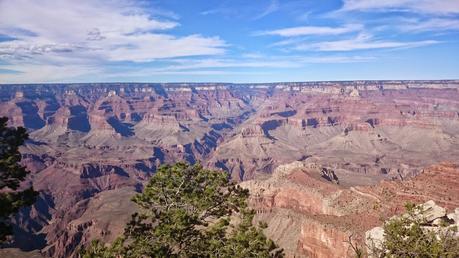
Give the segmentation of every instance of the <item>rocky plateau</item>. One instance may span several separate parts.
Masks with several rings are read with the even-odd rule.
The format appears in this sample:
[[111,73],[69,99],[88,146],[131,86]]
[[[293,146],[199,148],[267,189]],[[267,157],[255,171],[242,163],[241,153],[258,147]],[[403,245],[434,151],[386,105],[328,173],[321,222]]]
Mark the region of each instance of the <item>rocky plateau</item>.
[[11,126],[24,126],[29,130],[30,139],[21,150],[24,163],[31,172],[29,180],[41,194],[33,207],[24,208],[14,217],[16,241],[0,253],[9,257],[73,257],[81,246],[96,238],[111,241],[123,231],[123,226],[135,209],[130,197],[140,190],[161,164],[184,161],[220,170],[251,191],[250,205],[257,211],[256,219],[269,223],[266,233],[282,247],[288,257],[352,257],[347,240],[351,237],[360,243],[364,242],[365,232],[380,225],[382,220],[404,212],[403,206],[406,201],[421,203],[431,200],[450,211],[459,205],[459,81],[445,80],[441,81],[369,81],[245,84],[202,83],[196,84],[155,84],[143,83],[0,85],[0,116],[8,117]]

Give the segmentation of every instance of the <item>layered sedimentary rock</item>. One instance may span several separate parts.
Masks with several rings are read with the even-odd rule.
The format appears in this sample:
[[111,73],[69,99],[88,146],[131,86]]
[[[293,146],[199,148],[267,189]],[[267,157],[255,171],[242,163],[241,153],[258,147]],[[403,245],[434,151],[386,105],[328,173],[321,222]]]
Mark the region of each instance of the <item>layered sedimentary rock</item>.
[[386,180],[371,186],[344,187],[330,182],[316,165],[311,165],[307,160],[302,162],[296,162],[278,167],[271,178],[264,180],[252,180],[241,183],[242,187],[249,189],[252,194],[251,205],[257,212],[256,219],[268,222],[267,235],[276,241],[285,251],[288,257],[355,257],[349,243],[350,239],[356,244],[364,247],[365,237],[365,232],[381,224],[381,219],[385,220],[395,215],[403,213],[405,202],[421,203],[432,200],[451,211],[459,205],[459,166],[451,164],[443,164],[430,167],[417,177],[405,180]]
[[[355,212],[368,212],[367,222],[354,231],[359,233],[375,224],[376,216],[397,213],[402,205],[385,207],[386,193],[395,193],[404,199],[418,198],[418,191],[445,205],[458,199],[457,192],[446,184],[422,188],[433,177],[436,181],[436,175],[425,173],[427,167],[444,161],[457,162],[459,139],[459,81],[352,81],[348,82],[325,82],[257,84],[105,84],[23,85],[0,85],[0,115],[9,117],[11,126],[26,126],[32,139],[21,149],[25,163],[32,172],[30,180],[40,192],[40,198],[32,208],[25,209],[15,218],[17,235],[22,239],[13,245],[25,250],[38,249],[46,256],[61,257],[71,256],[83,244],[94,238],[113,239],[113,235],[118,234],[129,212],[109,224],[104,220],[92,220],[91,216],[128,206],[130,196],[142,186],[161,164],[179,161],[196,162],[229,173],[233,180],[246,181],[255,194],[260,194],[259,202],[253,203],[259,211],[258,219],[268,220],[270,236],[281,243],[290,254],[326,256],[332,254],[330,246],[339,246],[340,254],[348,252],[342,240],[350,236],[346,226],[362,219]],[[279,178],[277,173],[272,173],[295,161],[301,163],[299,170]],[[120,200],[112,206],[101,206],[100,200]],[[441,177],[449,177],[448,173],[440,173]],[[441,169],[455,169],[443,165]],[[265,193],[257,193],[261,186]],[[373,212],[380,204],[384,207]],[[27,240],[28,247],[20,244]]]

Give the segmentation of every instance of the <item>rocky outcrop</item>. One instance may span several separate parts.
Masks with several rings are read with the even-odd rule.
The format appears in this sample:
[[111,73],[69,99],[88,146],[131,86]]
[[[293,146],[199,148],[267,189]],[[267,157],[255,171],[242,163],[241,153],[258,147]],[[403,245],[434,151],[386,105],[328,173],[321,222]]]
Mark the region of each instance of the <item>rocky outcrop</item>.
[[[446,209],[437,205],[432,199],[422,204],[418,205],[420,209],[415,212],[414,216],[422,222],[421,230],[426,231],[433,232],[439,234],[444,232],[449,229],[456,228],[456,230],[459,225],[459,208],[456,208],[454,212],[446,215]],[[372,258],[372,248],[380,248],[383,246],[385,239],[385,233],[383,227],[376,227],[365,232],[365,243],[368,248],[367,252],[368,252]],[[397,219],[398,216],[395,216],[385,222],[388,223],[392,219]],[[456,237],[459,238],[459,233],[456,233]],[[407,214],[403,214],[399,216],[408,216]]]
[[319,165],[296,161],[288,165],[278,166],[271,178],[264,180],[252,180],[240,183],[242,187],[249,189],[251,193],[250,206],[257,211],[256,220],[266,221],[268,225],[265,233],[276,241],[285,250],[288,257],[355,257],[349,241],[360,246],[364,246],[365,232],[370,231],[372,236],[382,236],[383,232],[378,227],[381,218],[388,219],[393,216],[401,214],[405,203],[409,201],[416,203],[426,202],[423,206],[427,211],[428,220],[439,222],[439,218],[444,219],[457,216],[455,212],[449,213],[444,209],[435,205],[432,201],[425,202],[432,199],[450,209],[459,206],[459,169],[456,165],[444,164],[430,167],[417,177],[407,180],[384,181],[372,186],[364,186],[344,187],[333,183],[322,176],[322,169]]
[[41,251],[47,256],[72,257],[76,256],[79,247],[85,244],[89,244],[92,239],[99,239],[108,243],[112,242],[119,236],[123,234],[125,224],[129,221],[131,214],[135,212],[137,208],[134,203],[130,200],[135,193],[134,189],[126,187],[102,192],[98,194],[88,203],[84,212],[79,217],[67,224],[58,239],[51,245],[46,247]]
[[351,249],[348,242],[348,234],[331,226],[324,225],[316,221],[311,221],[311,223],[303,223],[298,242],[298,253],[307,257],[327,258],[334,257],[352,257],[351,253]]

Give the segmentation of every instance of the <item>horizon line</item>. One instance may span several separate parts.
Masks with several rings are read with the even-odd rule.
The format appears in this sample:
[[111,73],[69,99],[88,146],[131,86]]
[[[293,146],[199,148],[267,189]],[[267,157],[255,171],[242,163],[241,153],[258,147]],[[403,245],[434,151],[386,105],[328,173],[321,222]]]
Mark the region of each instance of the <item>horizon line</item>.
[[226,82],[222,81],[218,82],[207,81],[197,82],[190,81],[164,82],[147,82],[143,81],[119,82],[115,81],[111,82],[107,81],[83,82],[38,82],[16,83],[0,83],[0,86],[28,85],[52,85],[63,84],[67,85],[74,84],[231,84],[235,85],[246,84],[270,84],[293,83],[312,83],[335,82],[388,82],[392,81],[407,82],[412,82],[435,81],[459,81],[459,77],[454,79],[366,79],[344,80],[326,80],[286,81],[260,82]]

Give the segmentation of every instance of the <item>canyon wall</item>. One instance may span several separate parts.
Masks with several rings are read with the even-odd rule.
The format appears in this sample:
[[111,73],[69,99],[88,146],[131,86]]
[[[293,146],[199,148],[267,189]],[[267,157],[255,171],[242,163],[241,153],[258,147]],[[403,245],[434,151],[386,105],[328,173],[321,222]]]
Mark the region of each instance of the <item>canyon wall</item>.
[[[178,161],[199,162],[207,167],[221,170],[253,191],[251,203],[258,212],[257,218],[269,222],[268,235],[278,241],[290,255],[324,257],[348,254],[348,245],[344,242],[352,232],[357,236],[378,222],[378,216],[397,213],[400,207],[386,204],[385,194],[393,193],[405,200],[425,195],[449,205],[455,203],[459,197],[451,185],[441,181],[452,176],[441,172],[438,185],[416,189],[416,182],[437,177],[426,173],[432,165],[447,162],[440,169],[454,169],[459,150],[459,81],[351,81],[347,82],[325,82],[258,84],[151,84],[128,83],[118,84],[0,85],[0,116],[7,116],[11,126],[26,126],[31,138],[21,150],[25,164],[31,172],[30,180],[41,195],[33,207],[24,209],[15,217],[15,229],[18,241],[11,246],[27,252],[39,250],[42,255],[53,257],[70,257],[80,247],[96,237],[109,241],[122,231],[123,225],[135,208],[129,200],[134,193],[140,191],[159,165]],[[358,212],[369,215],[363,218]],[[103,214],[119,214],[112,217]],[[291,163],[294,168],[284,167]]]

